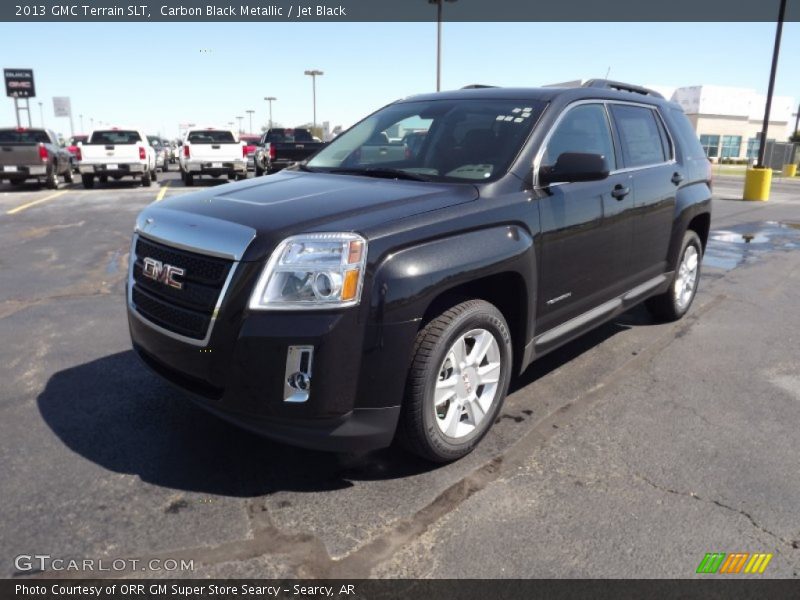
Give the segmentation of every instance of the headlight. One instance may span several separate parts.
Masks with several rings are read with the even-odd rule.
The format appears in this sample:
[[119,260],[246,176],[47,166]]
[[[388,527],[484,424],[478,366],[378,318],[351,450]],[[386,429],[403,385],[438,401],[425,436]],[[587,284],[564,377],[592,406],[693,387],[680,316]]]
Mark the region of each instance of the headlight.
[[259,279],[249,303],[249,308],[253,310],[281,309],[286,310],[339,308],[359,304],[367,254],[367,241],[361,236],[351,233],[317,233],[294,236],[286,239],[275,249]]

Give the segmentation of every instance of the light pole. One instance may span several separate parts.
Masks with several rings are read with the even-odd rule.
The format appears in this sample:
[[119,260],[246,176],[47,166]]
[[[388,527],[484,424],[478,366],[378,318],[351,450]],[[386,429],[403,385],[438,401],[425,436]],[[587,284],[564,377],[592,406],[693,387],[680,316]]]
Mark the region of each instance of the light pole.
[[304,74],[312,77],[312,90],[313,112],[313,129],[316,130],[316,88],[315,83],[316,77],[324,75],[323,71],[314,69],[316,70],[308,70],[304,71]]
[[445,1],[453,3],[458,0],[428,0],[429,4],[435,4],[437,7],[437,57],[436,92],[440,91],[441,81],[441,43],[443,2]]
[[91,116],[90,119],[90,129],[94,130],[94,120]]
[[42,102],[38,102],[38,104],[40,111],[40,115],[41,127],[44,128],[43,108],[43,104]]
[[249,118],[249,134],[253,135],[252,134],[253,129],[252,128],[252,122],[253,114],[255,111],[251,109],[244,111],[248,114]]
[[271,129],[272,127],[273,122],[272,117],[272,102],[277,100],[277,98],[276,97],[268,96],[269,97],[264,97],[264,100],[268,102],[269,108],[269,127],[267,128]]
[[83,119],[83,115],[81,114],[79,114],[80,126],[81,133],[85,132],[84,131]]
[[242,116],[237,116],[236,118],[238,121],[238,132],[241,136],[242,130],[242,121],[244,117]]

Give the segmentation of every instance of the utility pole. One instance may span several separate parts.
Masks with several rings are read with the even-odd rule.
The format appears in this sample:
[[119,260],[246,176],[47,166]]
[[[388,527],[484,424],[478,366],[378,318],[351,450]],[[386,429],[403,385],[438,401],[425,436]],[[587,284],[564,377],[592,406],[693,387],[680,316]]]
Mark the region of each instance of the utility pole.
[[253,131],[252,126],[252,122],[253,114],[255,111],[251,109],[244,111],[248,114],[249,118],[249,134],[253,135],[252,134]]
[[242,132],[242,121],[244,117],[242,116],[237,116],[236,119],[237,119],[239,124],[238,127],[238,132],[241,136]]
[[441,87],[441,49],[442,27],[442,21],[443,5],[444,1],[450,2],[452,3],[458,0],[428,0],[429,4],[435,4],[437,8],[437,56],[436,60],[437,64],[436,73],[436,92],[440,91]]
[[271,129],[273,125],[272,108],[272,102],[277,100],[277,98],[272,96],[267,96],[269,97],[264,97],[264,100],[268,102],[269,108],[269,120],[268,129]]
[[766,148],[767,133],[774,89],[782,32],[784,18],[786,6],[786,0],[781,0],[775,38],[772,62],[765,109],[764,118],[760,139],[759,151],[757,165],[758,168],[764,168],[764,163]]
[[81,133],[84,133],[83,115],[81,114],[79,114],[80,126]]
[[38,102],[38,104],[40,111],[40,115],[41,127],[44,128],[43,108],[43,104],[42,102]]
[[308,70],[304,71],[304,74],[312,77],[312,92],[313,114],[313,129],[316,130],[316,88],[315,83],[316,77],[324,75],[323,71],[314,69],[316,70]]

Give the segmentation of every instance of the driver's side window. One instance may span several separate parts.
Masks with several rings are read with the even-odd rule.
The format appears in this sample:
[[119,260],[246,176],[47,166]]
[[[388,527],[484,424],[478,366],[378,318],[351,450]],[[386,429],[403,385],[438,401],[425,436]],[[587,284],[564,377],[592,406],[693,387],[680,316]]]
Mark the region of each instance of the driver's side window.
[[582,153],[599,154],[605,158],[610,171],[616,170],[616,162],[613,141],[605,108],[602,104],[583,104],[568,110],[553,133],[544,152],[542,162],[542,167],[552,167],[560,155],[564,153]]

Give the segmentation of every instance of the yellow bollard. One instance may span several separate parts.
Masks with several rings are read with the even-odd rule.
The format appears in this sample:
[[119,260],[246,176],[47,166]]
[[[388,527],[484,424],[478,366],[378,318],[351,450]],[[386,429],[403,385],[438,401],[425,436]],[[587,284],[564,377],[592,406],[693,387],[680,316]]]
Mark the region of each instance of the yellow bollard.
[[797,174],[797,164],[784,164],[782,175],[785,177],[795,177]]
[[761,201],[768,201],[771,184],[772,169],[766,168],[753,167],[747,169],[745,176],[745,181],[743,197],[744,200]]

